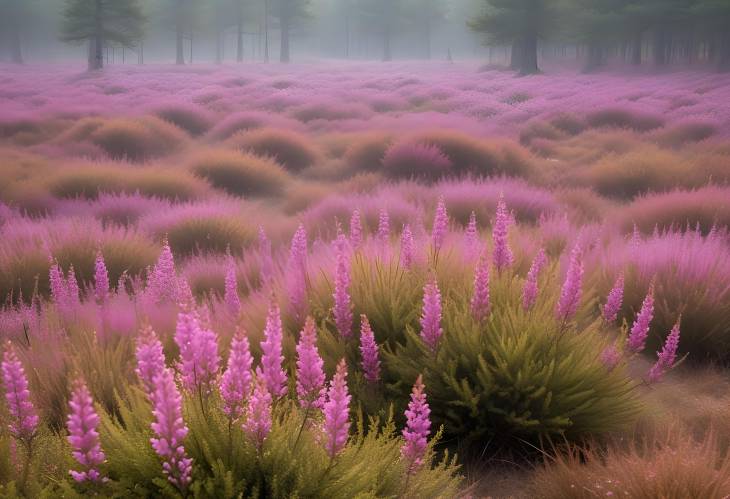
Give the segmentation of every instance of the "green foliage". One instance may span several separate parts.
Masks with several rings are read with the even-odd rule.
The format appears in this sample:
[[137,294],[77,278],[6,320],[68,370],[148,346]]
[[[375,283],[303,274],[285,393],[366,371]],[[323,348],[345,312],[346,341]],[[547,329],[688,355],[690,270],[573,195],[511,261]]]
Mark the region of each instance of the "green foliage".
[[290,178],[286,171],[278,164],[272,160],[251,154],[245,154],[232,151],[212,151],[208,153],[200,155],[193,163],[191,167],[194,173],[206,179],[215,187],[234,195],[249,197],[281,195]]
[[142,36],[143,14],[138,0],[66,0],[64,12],[64,21],[62,27],[62,40],[70,42],[80,42],[98,37],[105,40],[130,47]]

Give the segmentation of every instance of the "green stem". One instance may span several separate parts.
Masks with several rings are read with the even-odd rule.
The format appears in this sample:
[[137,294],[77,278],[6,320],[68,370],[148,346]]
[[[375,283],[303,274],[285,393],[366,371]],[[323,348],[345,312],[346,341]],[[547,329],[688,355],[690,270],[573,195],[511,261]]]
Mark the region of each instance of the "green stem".
[[304,414],[304,418],[299,430],[297,437],[293,446],[292,451],[296,448],[302,434],[303,430],[308,418],[311,406],[311,401],[310,403],[307,407]]

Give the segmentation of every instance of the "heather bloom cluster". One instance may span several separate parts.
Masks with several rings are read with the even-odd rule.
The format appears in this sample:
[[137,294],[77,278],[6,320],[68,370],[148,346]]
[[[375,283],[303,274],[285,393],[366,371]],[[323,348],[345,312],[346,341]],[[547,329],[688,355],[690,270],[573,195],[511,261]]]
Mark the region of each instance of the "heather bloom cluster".
[[55,260],[49,269],[49,279],[51,294],[54,302],[63,316],[67,318],[77,309],[80,303],[79,288],[73,265],[71,265],[66,277],[57,262]]
[[236,267],[234,259],[228,254],[227,262],[224,286],[224,301],[228,311],[232,317],[237,317],[241,308],[240,298],[238,294],[238,285],[236,273]]
[[362,359],[362,366],[365,379],[371,383],[377,383],[380,378],[380,370],[379,349],[369,322],[364,313],[361,317],[360,344],[360,351]]
[[192,480],[192,459],[188,457],[184,447],[183,442],[188,433],[188,429],[183,420],[182,413],[182,398],[175,384],[173,373],[168,367],[155,377],[154,382],[155,389],[152,395],[154,423],[150,424],[155,436],[150,439],[151,445],[162,461],[163,472],[170,482],[181,490],[185,490]]
[[297,357],[296,365],[297,369],[296,391],[301,407],[307,409],[311,407],[321,409],[323,405],[325,396],[325,383],[324,362],[320,356],[316,345],[317,335],[315,324],[312,318],[308,317],[301,332],[299,341],[296,347]]
[[160,254],[157,261],[148,277],[147,284],[147,288],[152,300],[156,303],[174,302],[179,300],[178,289],[178,280],[175,268],[173,253],[167,240],[165,240]]
[[576,243],[571,252],[568,268],[557,305],[557,315],[559,320],[564,323],[568,321],[576,314],[580,301],[582,290],[582,283],[584,271],[584,267],[581,254],[582,254],[580,243]]
[[221,377],[219,386],[221,398],[223,402],[223,411],[230,420],[238,419],[242,415],[246,398],[250,391],[252,379],[252,370],[253,358],[250,352],[249,342],[244,330],[238,330],[232,341],[226,369]]
[[353,319],[352,306],[349,290],[351,278],[350,275],[350,263],[346,237],[341,232],[335,242],[336,250],[335,287],[333,294],[334,302],[334,318],[337,329],[342,338],[347,339],[352,336]]
[[513,265],[514,257],[509,245],[508,238],[508,232],[511,219],[502,195],[501,194],[498,203],[492,236],[493,242],[493,258],[494,266],[499,272]]
[[478,257],[481,251],[477,223],[476,214],[473,210],[470,214],[468,223],[464,233],[464,239],[465,255],[468,260],[472,260]]
[[353,251],[357,251],[362,246],[363,240],[363,231],[360,212],[359,209],[354,209],[352,213],[350,220],[349,230],[349,234],[350,244],[353,250]]
[[347,372],[347,366],[343,358],[338,364],[333,378],[330,383],[323,409],[324,418],[323,427],[323,435],[325,450],[332,460],[337,455],[345,448],[349,434],[350,423],[349,416],[349,406],[351,399],[346,382]]
[[260,372],[257,372],[253,382],[253,391],[246,407],[245,420],[243,426],[244,431],[255,445],[258,451],[260,451],[266,438],[271,430],[272,422],[271,410],[272,404],[272,397],[266,385],[266,382]]
[[410,269],[413,264],[414,258],[414,241],[412,232],[409,224],[404,224],[401,235],[400,264],[405,269]]
[[443,196],[440,196],[437,205],[432,230],[432,243],[434,251],[438,252],[440,250],[444,243],[448,228],[448,216]]
[[207,395],[212,389],[218,373],[220,358],[218,350],[218,335],[202,322],[199,315],[196,311],[181,311],[178,316],[178,324],[175,337],[180,353],[180,362],[179,367],[184,387],[189,391]]
[[382,244],[386,244],[389,240],[390,236],[390,220],[389,215],[387,210],[383,208],[379,213],[379,219],[377,231],[377,237],[378,241]]
[[100,250],[97,254],[95,262],[94,285],[94,293],[97,303],[103,305],[108,299],[110,291],[110,286],[108,273],[102,253]]
[[98,482],[106,480],[99,468],[105,461],[106,457],[101,447],[98,430],[99,417],[94,408],[91,394],[83,381],[77,379],[69,403],[69,413],[67,424],[69,434],[67,438],[72,450],[72,455],[82,468],[80,471],[70,470],[71,475],[76,482]]
[[403,430],[403,437],[405,441],[401,449],[401,454],[407,463],[407,474],[413,474],[423,465],[427,443],[431,425],[430,418],[430,409],[426,400],[425,387],[422,380],[422,376],[419,375],[413,387],[411,399],[405,412],[406,420],[406,426]]
[[297,318],[302,318],[305,313],[306,309],[307,265],[307,235],[303,224],[300,224],[292,239],[290,248],[289,257],[287,264],[287,288],[291,305],[294,312]]
[[649,382],[653,383],[660,381],[666,371],[670,370],[675,365],[680,336],[680,321],[678,320],[673,327],[666,340],[661,351],[657,352],[657,360],[648,373]]
[[547,262],[547,259],[544,248],[541,248],[533,260],[527,275],[526,281],[523,288],[522,295],[522,301],[523,309],[527,311],[534,305],[537,299],[538,291],[538,281],[541,270]]
[[643,302],[640,310],[634,322],[630,331],[627,343],[629,350],[633,352],[639,352],[644,349],[654,311],[654,285],[652,284]]
[[9,431],[12,436],[27,445],[32,441],[38,428],[39,420],[32,402],[27,378],[23,366],[18,357],[12,344],[8,341],[6,345],[2,363],[2,375],[6,401],[10,418],[8,424]]
[[489,266],[489,261],[486,254],[482,254],[477,264],[475,272],[472,298],[470,304],[470,309],[472,316],[476,321],[480,321],[487,317],[490,311]]
[[617,318],[623,301],[624,283],[624,273],[620,273],[608,295],[607,300],[602,312],[603,318],[606,323],[613,323]]
[[148,396],[155,390],[154,382],[155,377],[165,369],[165,359],[162,345],[151,326],[147,325],[141,330],[136,342],[136,348],[135,353],[137,366],[135,371]]
[[282,351],[282,346],[283,332],[280,311],[278,304],[272,299],[267,316],[264,334],[264,340],[261,344],[262,355],[261,360],[261,374],[268,390],[272,397],[277,398],[284,396],[287,391],[287,375],[282,366],[284,359]]
[[421,329],[421,337],[426,345],[434,352],[437,350],[439,341],[443,332],[441,325],[442,313],[441,295],[435,277],[431,276],[424,287],[424,294],[422,312],[420,321]]

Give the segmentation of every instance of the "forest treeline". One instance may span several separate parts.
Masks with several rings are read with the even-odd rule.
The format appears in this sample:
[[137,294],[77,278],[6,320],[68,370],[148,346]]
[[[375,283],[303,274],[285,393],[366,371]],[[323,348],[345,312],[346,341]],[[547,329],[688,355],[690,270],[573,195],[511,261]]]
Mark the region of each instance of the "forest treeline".
[[[447,23],[465,36],[475,36],[491,48],[502,47],[512,68],[524,74],[539,72],[538,55],[543,54],[580,58],[588,71],[599,68],[607,62],[618,60],[637,65],[702,64],[730,70],[730,0],[3,0],[0,4],[0,42],[12,62],[24,63],[24,41],[34,34],[34,18],[53,15],[60,41],[87,46],[89,69],[100,69],[109,59],[109,52],[121,49],[142,64],[151,33],[162,34],[174,51],[176,64],[193,63],[193,46],[201,37],[214,40],[209,60],[224,61],[227,38],[234,37],[235,61],[244,61],[244,45],[254,46],[257,58],[267,61],[275,58],[282,62],[290,61],[292,48],[305,32],[309,37],[328,32],[327,43],[341,45],[341,55],[349,58],[355,45],[377,44],[380,57],[387,62],[394,57],[396,37],[410,36],[419,48],[419,57],[429,59],[434,51],[434,34],[444,30]],[[452,54],[441,38],[438,52],[443,56]]]

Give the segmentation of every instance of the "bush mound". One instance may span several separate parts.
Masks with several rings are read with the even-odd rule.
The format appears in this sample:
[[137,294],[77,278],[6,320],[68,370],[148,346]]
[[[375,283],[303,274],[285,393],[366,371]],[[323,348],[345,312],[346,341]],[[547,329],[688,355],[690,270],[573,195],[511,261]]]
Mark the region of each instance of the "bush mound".
[[194,136],[202,135],[211,128],[212,120],[205,110],[200,107],[178,103],[172,103],[167,105],[161,106],[154,110],[154,114],[160,118],[177,126]]
[[231,138],[229,144],[245,152],[250,152],[260,156],[270,157],[274,159],[286,169],[292,172],[298,172],[314,164],[320,158],[320,152],[312,145],[307,137],[292,131],[269,128],[262,129],[238,134]]
[[285,170],[273,160],[250,154],[224,150],[213,150],[202,154],[192,161],[190,168],[197,175],[205,179],[215,187],[236,196],[272,196],[281,194],[289,181],[289,176]]
[[246,247],[252,244],[256,239],[256,233],[255,229],[243,222],[239,217],[222,214],[218,215],[208,215],[192,216],[180,219],[165,229],[165,233],[158,233],[156,237],[162,237],[166,235],[171,248],[176,255],[188,256],[199,253],[216,253],[223,254],[229,249],[235,253],[239,253]]
[[392,135],[385,132],[372,132],[355,139],[345,152],[343,158],[347,166],[351,167],[354,171],[375,171],[381,169],[383,159],[393,140]]
[[663,125],[663,121],[661,117],[621,108],[606,108],[588,114],[586,120],[591,127],[605,127],[626,128],[640,132],[644,132],[656,129]]
[[386,175],[392,178],[410,178],[433,181],[449,174],[453,166],[451,160],[436,146],[430,144],[406,141],[401,141],[388,148],[382,161],[384,171]]
[[90,134],[89,140],[96,145],[104,149],[107,154],[114,159],[126,159],[132,161],[143,161],[166,155],[174,151],[184,143],[186,135],[177,127],[158,118],[152,117],[146,117],[137,119],[113,119],[105,122]]

